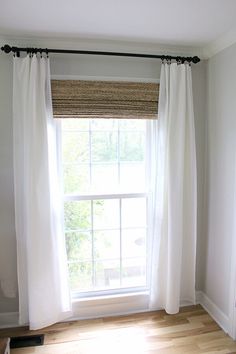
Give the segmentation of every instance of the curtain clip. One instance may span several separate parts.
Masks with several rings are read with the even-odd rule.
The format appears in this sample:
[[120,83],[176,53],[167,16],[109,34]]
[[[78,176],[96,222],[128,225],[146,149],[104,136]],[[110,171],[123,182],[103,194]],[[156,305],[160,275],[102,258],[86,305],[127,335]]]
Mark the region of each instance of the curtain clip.
[[192,58],[191,57],[187,57],[186,60],[187,61],[189,66],[191,66]]
[[163,63],[164,65],[165,58],[164,54],[163,56],[160,57],[162,65]]
[[171,57],[170,56],[166,56],[166,60],[168,65],[172,64],[171,63]]
[[180,65],[182,63],[181,58],[182,57],[177,57],[176,59],[177,65]]

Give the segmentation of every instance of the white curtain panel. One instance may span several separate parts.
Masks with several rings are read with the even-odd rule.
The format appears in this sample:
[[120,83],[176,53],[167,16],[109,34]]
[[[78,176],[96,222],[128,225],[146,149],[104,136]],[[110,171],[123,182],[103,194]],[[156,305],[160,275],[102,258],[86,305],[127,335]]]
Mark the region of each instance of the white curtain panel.
[[58,180],[56,152],[56,125],[52,117],[49,59],[45,58],[37,58],[34,54],[32,58],[28,56],[24,58],[14,58],[13,95],[14,174],[15,202],[15,215],[17,246],[18,281],[19,293],[19,304],[20,324],[29,324],[31,329],[41,328],[64,319],[70,315],[71,304],[68,283],[63,225],[62,200]]
[[169,314],[178,313],[180,304],[195,303],[195,274],[196,252],[196,227],[197,205],[197,186],[196,163],[195,135],[192,90],[191,66],[184,64],[171,63],[173,64],[162,64],[161,73],[158,120],[149,123],[149,139],[151,148],[149,152],[151,191],[150,190],[149,217],[150,232],[152,236],[152,258],[151,281],[150,309],[164,308]]

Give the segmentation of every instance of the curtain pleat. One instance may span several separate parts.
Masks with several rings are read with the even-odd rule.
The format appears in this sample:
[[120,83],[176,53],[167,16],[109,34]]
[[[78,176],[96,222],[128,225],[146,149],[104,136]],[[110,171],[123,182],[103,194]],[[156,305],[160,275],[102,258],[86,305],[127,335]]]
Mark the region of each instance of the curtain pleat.
[[70,315],[71,304],[69,290],[67,272],[65,244],[63,229],[62,199],[59,188],[56,154],[56,123],[52,116],[49,59],[28,56],[24,58],[14,58],[13,95],[14,184],[15,202],[15,216],[17,247],[18,281],[19,293],[19,306],[20,324],[29,324],[31,329],[41,328],[64,319]]
[[197,204],[197,184],[195,136],[192,90],[191,68],[189,65],[172,63],[174,64],[162,64],[161,73],[158,121],[149,121],[149,139],[151,148],[149,152],[149,160],[152,164],[150,168],[150,182],[151,186],[150,195],[149,223],[152,236],[152,266],[150,308],[163,308],[169,313],[177,313],[181,303],[195,304],[195,274],[196,252],[196,226]]

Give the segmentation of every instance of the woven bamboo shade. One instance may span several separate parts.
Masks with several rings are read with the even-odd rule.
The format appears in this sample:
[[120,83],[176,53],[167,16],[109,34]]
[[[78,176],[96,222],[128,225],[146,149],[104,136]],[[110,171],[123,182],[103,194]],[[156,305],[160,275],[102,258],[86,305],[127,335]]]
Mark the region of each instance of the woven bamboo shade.
[[97,81],[65,80],[52,80],[51,84],[52,90],[52,98],[54,118],[112,118],[153,119],[157,119],[159,88],[159,84],[155,83],[125,82]]

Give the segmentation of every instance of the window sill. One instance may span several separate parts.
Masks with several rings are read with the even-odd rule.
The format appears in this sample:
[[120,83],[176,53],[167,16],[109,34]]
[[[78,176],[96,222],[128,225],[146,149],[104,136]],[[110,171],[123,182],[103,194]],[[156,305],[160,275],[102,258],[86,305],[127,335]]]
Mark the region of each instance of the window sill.
[[149,300],[149,294],[148,290],[143,292],[140,292],[123,294],[96,296],[88,298],[73,299],[72,306],[73,315],[73,319],[83,319],[103,317],[137,312],[146,311],[148,310]]

